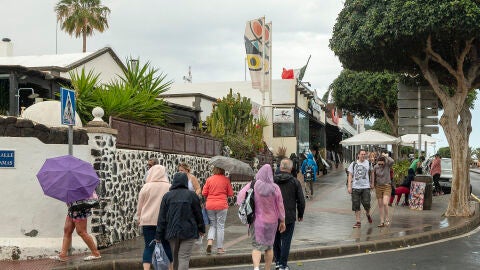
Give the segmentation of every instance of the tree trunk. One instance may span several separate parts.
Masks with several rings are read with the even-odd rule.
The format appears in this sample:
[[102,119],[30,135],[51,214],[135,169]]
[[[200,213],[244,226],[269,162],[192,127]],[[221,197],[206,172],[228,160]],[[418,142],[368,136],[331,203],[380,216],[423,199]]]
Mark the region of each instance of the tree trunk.
[[[471,132],[471,113],[468,105],[464,100],[462,106],[453,100],[446,103],[448,104],[443,104],[444,108],[444,112],[440,120],[442,126],[448,141],[450,148],[452,164],[452,179],[451,196],[445,215],[448,216],[471,216],[472,214],[469,204],[470,186],[468,163],[469,137]],[[457,113],[458,107],[462,107],[459,113]]]
[[87,36],[85,31],[84,30],[82,34],[83,44],[83,49],[82,53],[83,51],[85,54],[86,50],[86,38]]

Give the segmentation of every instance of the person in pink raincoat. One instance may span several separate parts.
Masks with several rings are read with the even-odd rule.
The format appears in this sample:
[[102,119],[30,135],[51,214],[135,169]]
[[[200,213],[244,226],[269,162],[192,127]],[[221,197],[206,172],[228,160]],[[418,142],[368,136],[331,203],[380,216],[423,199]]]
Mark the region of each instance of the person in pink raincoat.
[[[273,258],[273,246],[277,229],[281,232],[285,231],[285,213],[281,191],[278,185],[274,184],[272,167],[268,164],[264,164],[255,176],[254,194],[255,208],[255,219],[252,226],[250,226],[249,231],[253,246],[252,255],[253,266],[255,270],[259,269],[262,252],[265,252],[265,269],[270,269]],[[237,205],[245,200],[246,192],[250,187],[251,181],[237,194]]]

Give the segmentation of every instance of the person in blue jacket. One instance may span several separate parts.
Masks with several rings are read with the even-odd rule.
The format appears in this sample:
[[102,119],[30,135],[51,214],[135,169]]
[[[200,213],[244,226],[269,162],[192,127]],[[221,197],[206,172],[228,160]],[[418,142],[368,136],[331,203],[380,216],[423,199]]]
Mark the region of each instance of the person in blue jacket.
[[[302,162],[301,171],[304,177],[304,181],[305,183],[309,181],[316,182],[316,176],[318,171],[318,167],[314,159],[314,157],[312,153],[308,153],[307,155],[307,159],[306,159]],[[310,192],[306,191],[305,193],[307,198],[313,194],[312,186],[310,185],[305,184],[306,189],[311,188]],[[313,172],[309,173],[310,167]],[[311,179],[309,180],[309,174],[311,174]]]

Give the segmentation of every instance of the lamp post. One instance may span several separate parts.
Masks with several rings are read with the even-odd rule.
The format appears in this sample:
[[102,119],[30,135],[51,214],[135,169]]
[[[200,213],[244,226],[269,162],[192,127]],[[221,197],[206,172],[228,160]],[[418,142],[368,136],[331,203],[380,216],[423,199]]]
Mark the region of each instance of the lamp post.
[[27,90],[31,91],[31,93],[28,97],[33,99],[34,98],[38,97],[39,95],[35,93],[33,88],[18,88],[17,90],[17,94],[15,95],[17,99],[17,116],[21,115],[20,114],[20,108],[19,104],[20,94],[19,94],[21,90]]

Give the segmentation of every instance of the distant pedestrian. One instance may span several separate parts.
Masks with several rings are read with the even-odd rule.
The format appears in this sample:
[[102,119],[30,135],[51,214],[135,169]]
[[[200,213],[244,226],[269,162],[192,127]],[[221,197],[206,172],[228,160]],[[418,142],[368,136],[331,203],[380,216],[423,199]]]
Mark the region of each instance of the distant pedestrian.
[[233,197],[234,193],[229,178],[225,177],[225,172],[223,168],[214,167],[213,170],[214,175],[209,177],[206,181],[201,194],[206,198],[205,208],[209,218],[210,225],[207,238],[208,239],[207,244],[206,252],[209,256],[212,252],[213,239],[214,241],[216,238],[217,254],[224,254],[225,250],[223,246],[224,242],[224,230],[228,209],[228,197]]
[[188,186],[189,190],[193,191],[199,196],[201,196],[201,189],[198,178],[194,176],[191,172],[190,166],[186,163],[185,162],[181,162],[178,166],[178,171],[186,173],[188,177]]
[[292,162],[292,168],[291,173],[293,177],[297,178],[298,174],[300,170],[300,163],[299,158],[295,153],[291,153],[290,158],[290,159]]
[[144,177],[144,181],[145,183],[148,175],[148,173],[151,167],[155,166],[153,165],[157,165],[159,164],[159,160],[156,158],[152,158],[154,157],[150,158],[147,162],[147,166],[146,171]]
[[419,158],[413,160],[408,170],[408,176],[413,178],[416,174],[421,174],[422,172],[422,164],[425,160],[425,158],[424,156],[420,156]]
[[439,181],[441,174],[441,158],[439,154],[435,154],[435,156],[431,164],[430,169],[430,174],[432,175],[435,188],[433,194],[434,196],[443,195],[443,192],[441,187]]
[[290,159],[286,158],[280,162],[280,174],[274,176],[274,181],[280,188],[282,194],[285,213],[285,218],[286,230],[281,234],[278,230],[276,233],[274,245],[274,253],[276,264],[276,268],[283,270],[288,270],[289,268],[287,263],[292,239],[296,221],[302,222],[305,208],[305,201],[304,196],[300,182],[294,177],[291,174],[293,163]]
[[313,195],[313,185],[312,183],[316,181],[316,177],[318,169],[317,163],[316,162],[312,153],[308,153],[307,155],[307,159],[304,160],[301,167],[301,172],[302,172],[305,185],[306,192],[305,193],[306,197],[308,198]]
[[[252,226],[249,227],[249,233],[251,237],[253,249],[252,252],[252,258],[254,270],[259,270],[259,268],[262,252],[264,252],[265,269],[270,269],[273,258],[273,246],[277,229],[282,233],[285,231],[285,213],[282,195],[279,186],[274,183],[272,169],[269,164],[264,164],[255,176],[256,179],[254,187],[255,215],[255,219]],[[238,205],[245,200],[246,192],[250,187],[251,181],[238,193],[237,200]]]
[[188,189],[188,178],[186,173],[174,173],[173,182],[170,191],[166,193],[163,197],[157,224],[157,228],[155,237],[156,241],[168,240],[173,252],[173,266],[174,270],[184,270],[189,269],[189,263],[192,250],[195,240],[205,233],[205,227],[201,211],[199,198],[196,194]]
[[377,159],[377,163],[373,168],[373,172],[375,187],[376,196],[378,204],[379,212],[380,223],[378,227],[388,226],[390,222],[388,218],[389,214],[389,210],[388,205],[390,200],[392,189],[392,182],[390,174],[391,168],[394,164],[394,160],[388,156],[388,153],[384,153]]
[[[143,255],[143,269],[146,270],[150,269],[150,267],[155,246],[150,243],[155,239],[155,236],[160,208],[163,196],[168,192],[171,186],[167,177],[166,176],[166,170],[164,166],[160,165],[155,165],[150,168],[146,181],[139,194],[137,209],[137,220],[142,229],[145,245]],[[162,243],[169,259],[172,263],[172,258],[171,249],[168,241],[163,241]]]
[[356,222],[353,226],[353,228],[361,228],[361,222],[360,215],[361,213],[360,205],[361,203],[366,213],[367,218],[369,223],[373,223],[370,213],[370,199],[371,201],[370,191],[374,186],[370,176],[371,172],[370,162],[366,159],[366,151],[362,149],[358,153],[356,161],[351,163],[348,169],[349,174],[348,179],[348,191],[351,195],[352,203],[352,209],[355,213]]

